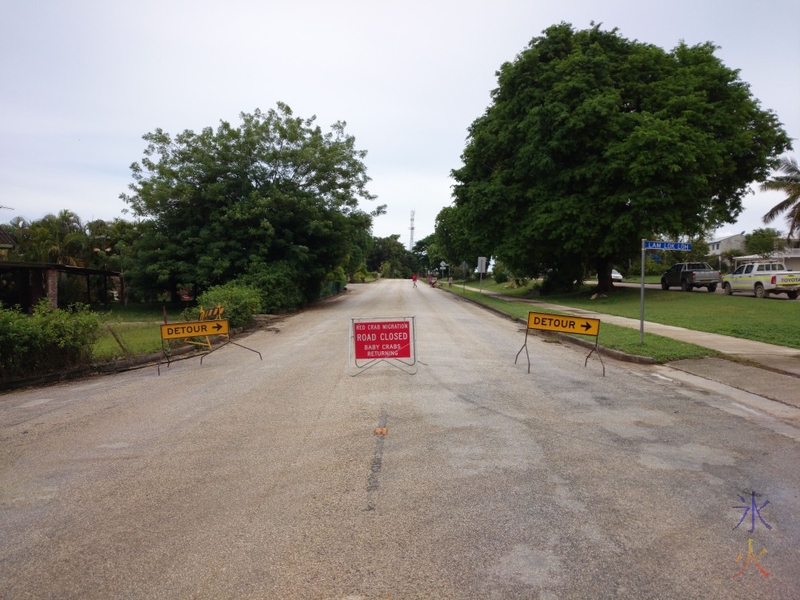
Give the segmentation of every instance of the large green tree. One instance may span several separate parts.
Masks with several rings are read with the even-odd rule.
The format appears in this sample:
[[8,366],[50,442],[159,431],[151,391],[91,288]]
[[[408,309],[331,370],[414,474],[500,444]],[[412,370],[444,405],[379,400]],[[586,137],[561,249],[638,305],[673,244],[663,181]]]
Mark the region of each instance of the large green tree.
[[758,255],[765,259],[769,259],[775,252],[783,249],[786,245],[786,241],[782,236],[781,232],[772,228],[762,228],[754,230],[752,233],[745,235],[744,245],[745,251],[748,255]]
[[565,285],[580,278],[585,268],[597,269],[601,289],[611,288],[610,270],[615,261],[623,262],[637,253],[642,238],[663,235],[673,239],[696,236],[737,217],[750,182],[764,180],[779,154],[791,145],[774,113],[762,109],[736,71],[722,64],[710,43],[690,47],[682,43],[670,52],[596,27],[578,31],[563,23],[550,28],[498,72],[498,86],[485,113],[471,125],[462,167],[453,170],[455,206],[471,247],[486,247],[516,272],[547,272]]
[[374,238],[371,251],[366,262],[367,268],[371,271],[381,273],[384,277],[411,278],[414,262],[413,254],[399,241],[400,234],[394,234],[384,238]]
[[130,272],[135,285],[176,293],[180,286],[193,286],[197,292],[241,276],[263,281],[289,278],[305,302],[316,299],[326,274],[368,250],[362,231],[371,229],[372,216],[359,208],[358,201],[375,199],[367,190],[365,151],[357,149],[343,122],[335,123],[327,134],[311,119],[296,118],[289,107],[279,102],[277,109],[241,114],[238,128],[223,121],[216,130],[207,127],[198,133],[188,130],[173,137],[159,129],[143,137],[148,142],[142,161],[131,166],[134,182],[130,185],[131,193],[122,195],[137,216],[145,220],[142,238],[135,248],[139,266]]

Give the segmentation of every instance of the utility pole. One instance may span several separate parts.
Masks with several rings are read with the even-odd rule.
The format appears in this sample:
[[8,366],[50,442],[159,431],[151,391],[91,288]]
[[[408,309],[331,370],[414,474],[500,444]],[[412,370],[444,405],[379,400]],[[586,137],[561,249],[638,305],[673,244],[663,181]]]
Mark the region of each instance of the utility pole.
[[410,226],[409,228],[410,232],[410,236],[409,251],[413,251],[414,241],[414,228],[415,212],[413,209],[410,214]]

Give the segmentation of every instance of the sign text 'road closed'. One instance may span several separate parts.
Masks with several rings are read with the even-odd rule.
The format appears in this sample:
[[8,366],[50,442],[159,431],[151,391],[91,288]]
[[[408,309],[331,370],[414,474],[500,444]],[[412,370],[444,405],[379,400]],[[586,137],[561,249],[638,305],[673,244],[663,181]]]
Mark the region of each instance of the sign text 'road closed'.
[[573,333],[594,336],[599,336],[600,319],[584,318],[580,317],[529,312],[527,324],[528,329],[532,329]]
[[411,334],[410,321],[380,321],[378,322],[358,322],[353,325],[354,329],[355,359],[364,359],[411,358]]
[[161,334],[162,340],[169,339],[176,339],[192,337],[198,337],[214,335],[227,335],[229,332],[229,324],[226,318],[221,320],[200,321],[169,324],[161,325]]

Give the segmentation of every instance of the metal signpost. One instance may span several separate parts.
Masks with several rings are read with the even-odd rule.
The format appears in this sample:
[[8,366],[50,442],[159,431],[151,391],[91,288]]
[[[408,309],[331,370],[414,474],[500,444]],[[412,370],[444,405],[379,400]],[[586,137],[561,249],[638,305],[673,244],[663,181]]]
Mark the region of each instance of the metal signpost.
[[689,243],[667,241],[649,241],[642,238],[641,261],[641,281],[640,304],[640,345],[643,345],[644,329],[644,301],[645,279],[645,266],[646,250],[654,250],[691,251],[693,246]]
[[[380,362],[386,362],[410,374],[416,374],[416,350],[415,317],[385,318],[351,318],[350,341],[348,345],[348,372],[353,364],[358,371],[349,373],[352,377],[359,374]],[[404,367],[413,367],[411,371]]]
[[482,281],[483,275],[487,270],[487,261],[486,257],[478,257],[478,264],[477,268],[480,274],[480,278],[479,293],[483,294],[482,293]]
[[557,315],[546,313],[529,312],[527,322],[524,344],[515,357],[515,365],[521,351],[525,350],[528,363],[528,373],[530,373],[530,360],[527,348],[528,333],[531,329],[595,336],[595,344],[585,361],[585,367],[587,366],[589,357],[596,351],[603,368],[603,377],[606,373],[598,345],[600,319],[579,317],[568,315]]

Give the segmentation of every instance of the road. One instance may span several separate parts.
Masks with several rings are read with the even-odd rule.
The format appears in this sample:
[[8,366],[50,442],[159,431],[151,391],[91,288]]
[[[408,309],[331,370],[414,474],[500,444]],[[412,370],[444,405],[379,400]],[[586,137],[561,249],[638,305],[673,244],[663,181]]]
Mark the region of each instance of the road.
[[[126,373],[0,395],[0,597],[7,598],[636,598],[798,598],[800,589],[800,411],[781,421],[719,393],[679,384],[662,370],[605,359],[606,374],[593,356],[584,367],[586,351],[534,335],[528,342],[532,366],[514,360],[526,337],[519,324],[483,310],[451,294],[409,281],[383,281],[351,288],[346,294],[280,322],[277,331],[261,331],[236,341],[263,354],[263,358],[231,344],[199,360],[195,359]],[[385,362],[351,377],[347,362],[351,318],[412,316],[416,316],[418,373],[411,375]]]

